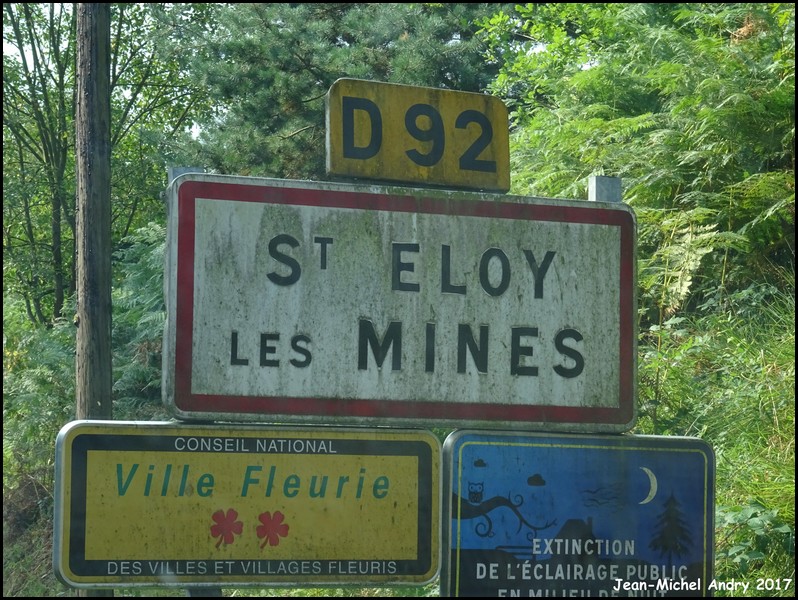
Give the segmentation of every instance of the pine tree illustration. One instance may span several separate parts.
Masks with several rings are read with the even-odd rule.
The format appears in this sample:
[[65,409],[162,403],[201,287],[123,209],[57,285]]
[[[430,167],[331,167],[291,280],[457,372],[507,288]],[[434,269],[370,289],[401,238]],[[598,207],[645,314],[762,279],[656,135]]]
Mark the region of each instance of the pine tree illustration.
[[692,545],[692,539],[679,504],[672,492],[665,504],[665,508],[663,512],[657,519],[655,534],[649,545],[650,549],[660,551],[660,557],[667,556],[669,569],[673,566],[673,555],[680,557],[688,551]]

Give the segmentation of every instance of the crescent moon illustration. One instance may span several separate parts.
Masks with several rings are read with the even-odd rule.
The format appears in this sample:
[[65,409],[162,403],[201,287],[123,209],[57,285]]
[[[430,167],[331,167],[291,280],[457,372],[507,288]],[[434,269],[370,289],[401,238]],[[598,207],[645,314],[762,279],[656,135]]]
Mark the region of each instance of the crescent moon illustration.
[[640,469],[644,471],[648,477],[650,482],[650,489],[647,497],[642,500],[639,504],[641,505],[646,504],[652,501],[657,493],[658,487],[656,476],[654,474],[649,468],[645,467],[640,467]]

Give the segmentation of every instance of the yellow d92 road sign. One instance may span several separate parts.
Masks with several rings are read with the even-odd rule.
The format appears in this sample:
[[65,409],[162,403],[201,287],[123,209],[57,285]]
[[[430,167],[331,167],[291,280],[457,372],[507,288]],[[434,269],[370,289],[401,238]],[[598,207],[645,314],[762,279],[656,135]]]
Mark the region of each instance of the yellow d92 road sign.
[[59,579],[72,587],[89,588],[124,586],[217,586],[427,583],[436,577],[439,568],[440,442],[430,431],[347,429],[330,427],[300,428],[225,426],[190,426],[166,422],[73,421],[60,430],[56,443],[56,474],[54,568]]
[[500,99],[489,95],[350,79],[339,79],[331,87],[327,96],[327,173],[349,177],[504,192],[510,189],[509,164],[509,130],[507,109]]

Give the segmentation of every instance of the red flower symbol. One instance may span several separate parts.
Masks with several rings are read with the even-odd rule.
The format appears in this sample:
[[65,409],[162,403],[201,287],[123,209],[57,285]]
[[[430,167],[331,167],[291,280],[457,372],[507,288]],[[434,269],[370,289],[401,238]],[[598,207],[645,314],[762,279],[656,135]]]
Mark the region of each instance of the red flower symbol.
[[260,548],[263,548],[267,542],[272,546],[277,546],[280,541],[280,537],[288,536],[289,526],[283,523],[284,515],[279,511],[275,511],[273,517],[269,511],[262,513],[258,517],[262,524],[257,527],[256,533],[259,538],[265,538]]
[[229,509],[226,513],[222,510],[217,511],[211,516],[217,524],[211,526],[211,533],[212,537],[219,537],[216,547],[218,549],[222,542],[229,544],[234,543],[234,534],[241,534],[243,530],[243,525],[241,521],[237,521],[238,513],[233,509]]

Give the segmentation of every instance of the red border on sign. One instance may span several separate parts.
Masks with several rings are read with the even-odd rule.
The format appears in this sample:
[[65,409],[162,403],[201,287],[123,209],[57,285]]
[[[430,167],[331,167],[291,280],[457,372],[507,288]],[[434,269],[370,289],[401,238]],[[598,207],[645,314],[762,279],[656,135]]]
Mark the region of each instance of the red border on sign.
[[[177,269],[174,395],[174,406],[186,417],[193,413],[205,413],[197,418],[212,414],[234,414],[268,416],[387,418],[410,420],[447,420],[534,423],[584,423],[604,425],[629,425],[634,417],[634,353],[635,349],[634,312],[634,220],[631,212],[590,206],[531,205],[497,201],[470,201],[361,192],[251,185],[206,181],[185,181],[178,187],[177,224]],[[191,394],[194,304],[195,212],[196,198],[245,202],[468,216],[491,218],[608,225],[620,227],[619,321],[620,325],[619,403],[617,407],[576,407],[359,399],[213,395]]]

